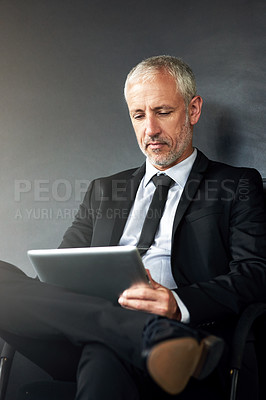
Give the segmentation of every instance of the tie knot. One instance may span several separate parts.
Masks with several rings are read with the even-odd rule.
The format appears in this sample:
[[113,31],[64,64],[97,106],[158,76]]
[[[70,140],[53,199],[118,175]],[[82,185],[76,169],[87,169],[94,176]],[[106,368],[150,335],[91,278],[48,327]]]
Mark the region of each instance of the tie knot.
[[170,187],[170,185],[174,182],[169,176],[162,174],[161,175],[157,175],[153,176],[152,180],[153,182],[156,187],[161,186],[165,186]]

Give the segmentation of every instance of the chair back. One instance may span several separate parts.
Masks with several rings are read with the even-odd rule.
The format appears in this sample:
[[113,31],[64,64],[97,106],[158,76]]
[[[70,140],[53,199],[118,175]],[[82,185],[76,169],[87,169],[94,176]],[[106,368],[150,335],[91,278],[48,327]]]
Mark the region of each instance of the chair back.
[[265,203],[266,206],[266,178],[264,178],[263,181],[263,190]]

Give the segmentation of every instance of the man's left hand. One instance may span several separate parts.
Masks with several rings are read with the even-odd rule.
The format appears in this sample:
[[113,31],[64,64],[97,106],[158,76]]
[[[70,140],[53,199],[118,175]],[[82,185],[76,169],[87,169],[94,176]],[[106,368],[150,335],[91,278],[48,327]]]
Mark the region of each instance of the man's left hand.
[[150,286],[142,284],[133,286],[122,293],[118,300],[119,304],[123,307],[129,309],[142,311],[159,315],[173,319],[177,319],[180,320],[181,314],[173,293],[170,290],[154,281],[151,277],[149,270],[146,270],[149,276],[150,282]]

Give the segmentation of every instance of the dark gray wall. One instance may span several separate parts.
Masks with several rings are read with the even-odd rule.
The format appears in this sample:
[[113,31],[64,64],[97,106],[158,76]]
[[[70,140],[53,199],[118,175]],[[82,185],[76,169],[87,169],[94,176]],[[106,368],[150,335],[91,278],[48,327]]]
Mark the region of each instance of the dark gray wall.
[[205,99],[203,115],[195,131],[195,144],[210,157],[237,165],[255,166],[266,178],[265,101],[265,25],[265,1],[253,0],[196,1],[192,0],[111,1],[97,0],[1,0],[0,5],[0,162],[1,173],[0,222],[0,258],[14,263],[31,275],[32,271],[26,256],[26,249],[34,248],[57,247],[63,233],[70,223],[88,182],[93,178],[140,164],[144,160],[137,147],[122,95],[123,83],[128,70],[141,59],[155,54],[173,54],[181,57],[191,65],[197,77],[199,94]]

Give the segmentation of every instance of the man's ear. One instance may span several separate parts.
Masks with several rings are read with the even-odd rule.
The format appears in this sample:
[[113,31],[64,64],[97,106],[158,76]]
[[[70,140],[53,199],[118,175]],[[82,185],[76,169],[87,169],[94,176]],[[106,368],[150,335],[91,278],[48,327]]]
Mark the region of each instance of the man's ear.
[[188,111],[190,122],[191,125],[195,125],[198,121],[200,117],[201,113],[202,106],[203,102],[202,98],[200,96],[197,96],[193,97],[188,107]]

